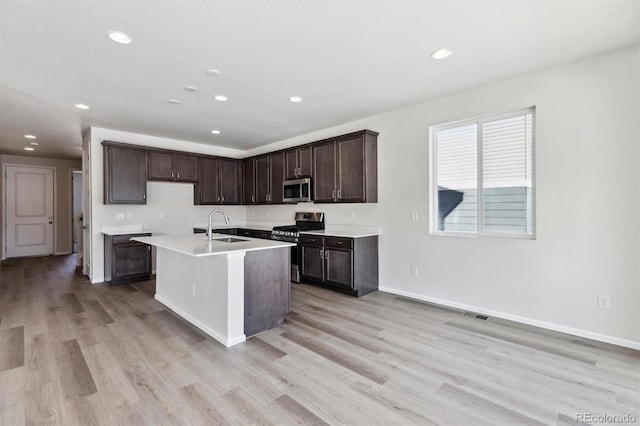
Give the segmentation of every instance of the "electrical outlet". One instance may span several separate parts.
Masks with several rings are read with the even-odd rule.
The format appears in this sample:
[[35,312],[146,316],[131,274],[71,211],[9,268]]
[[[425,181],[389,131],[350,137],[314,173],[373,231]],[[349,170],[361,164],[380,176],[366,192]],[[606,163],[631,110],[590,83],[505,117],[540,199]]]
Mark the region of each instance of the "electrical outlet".
[[132,220],[133,218],[133,214],[131,212],[127,212],[126,215],[126,219],[128,220]]
[[598,296],[598,308],[603,309],[607,309],[607,310],[611,308],[610,301],[610,297],[608,296]]
[[418,268],[414,266],[412,266],[411,269],[411,276],[414,277],[418,277]]
[[355,218],[355,213],[354,211],[350,211],[349,214],[349,218],[352,220],[356,219]]
[[192,291],[194,298],[196,294],[196,286],[194,283],[192,286]]
[[115,217],[117,221],[118,220],[124,220],[124,213],[116,213]]
[[413,222],[417,222],[418,220],[418,213],[419,212],[415,211],[411,213],[411,221]]

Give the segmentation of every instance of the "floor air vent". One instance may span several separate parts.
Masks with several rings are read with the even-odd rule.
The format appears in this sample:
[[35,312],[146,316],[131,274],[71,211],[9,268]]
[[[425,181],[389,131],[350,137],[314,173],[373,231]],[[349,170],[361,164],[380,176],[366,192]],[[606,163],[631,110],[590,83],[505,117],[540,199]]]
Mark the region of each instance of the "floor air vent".
[[478,319],[485,321],[489,319],[489,317],[488,316],[472,312],[465,312],[464,311],[463,316],[470,317]]

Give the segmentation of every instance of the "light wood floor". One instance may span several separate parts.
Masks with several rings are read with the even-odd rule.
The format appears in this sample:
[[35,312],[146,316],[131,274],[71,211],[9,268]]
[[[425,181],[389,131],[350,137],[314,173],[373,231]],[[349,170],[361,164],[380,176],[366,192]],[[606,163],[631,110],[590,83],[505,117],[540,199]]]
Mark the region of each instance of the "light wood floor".
[[307,285],[293,285],[291,311],[283,326],[260,334],[228,350],[176,317],[153,299],[154,281],[114,287],[87,284],[75,271],[75,256],[17,260],[0,268],[0,425],[45,424],[79,425],[100,424],[244,424],[459,425],[574,424],[577,413],[632,415],[640,423],[640,359],[639,352],[493,319],[487,321],[463,316],[456,312],[378,292],[357,299]]

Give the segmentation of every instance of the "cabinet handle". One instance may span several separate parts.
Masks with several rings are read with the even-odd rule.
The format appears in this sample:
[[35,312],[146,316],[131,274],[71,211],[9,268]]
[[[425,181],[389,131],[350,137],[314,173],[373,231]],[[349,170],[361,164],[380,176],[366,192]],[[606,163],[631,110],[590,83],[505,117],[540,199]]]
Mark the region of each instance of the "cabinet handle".
[[171,173],[171,177],[173,180],[174,176],[174,171],[172,171]]
[[341,199],[341,191],[339,188],[337,191],[337,198],[340,199]]
[[255,195],[252,195],[251,197],[251,201],[254,202],[255,202]]
[[325,250],[325,259],[328,260],[329,260],[329,251],[327,250]]
[[320,251],[320,258],[323,258],[324,256],[324,251],[322,248]]
[[143,193],[143,200],[146,200],[146,193]]
[[222,195],[221,200],[224,201],[225,200],[224,195]]
[[151,246],[148,246],[148,251],[151,252]]
[[336,193],[335,188],[332,192],[332,198],[335,199],[336,197]]
[[177,175],[177,179],[181,178],[180,177],[180,173],[178,171]]

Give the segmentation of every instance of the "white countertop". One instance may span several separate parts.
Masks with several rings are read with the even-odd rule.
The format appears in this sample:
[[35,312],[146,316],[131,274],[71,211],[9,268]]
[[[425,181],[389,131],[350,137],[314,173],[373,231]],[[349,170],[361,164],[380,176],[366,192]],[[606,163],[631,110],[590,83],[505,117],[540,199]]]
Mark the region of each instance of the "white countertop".
[[151,233],[152,231],[147,229],[147,230],[143,229],[143,225],[125,225],[121,226],[103,226],[101,229],[101,233],[112,236],[117,235],[124,235],[142,233]]
[[[230,236],[225,234],[213,234],[214,240],[209,242],[203,234],[191,234],[189,235],[168,235],[145,237],[134,237],[132,240],[184,254],[196,257],[200,257],[225,254],[242,251],[248,251],[269,249],[294,246],[296,244],[279,241]],[[246,241],[227,243],[228,242],[215,241],[215,238],[228,238],[230,237],[241,239]]]
[[343,237],[350,238],[360,238],[379,235],[381,233],[379,231],[371,230],[338,230],[324,229],[326,230],[314,231],[303,231],[299,233],[304,234],[313,235],[328,236]]
[[[356,225],[352,226],[346,225],[329,225],[325,230],[317,231],[308,231],[300,232],[305,234],[342,237],[351,238],[358,238],[381,235],[381,228],[377,226],[366,226]],[[237,228],[241,228],[254,230],[271,231],[277,223],[270,224],[268,223],[247,223],[243,224],[237,224],[223,225],[213,224],[213,229]],[[207,223],[198,223],[193,225],[196,228],[207,229]],[[291,225],[290,223],[284,225]]]

